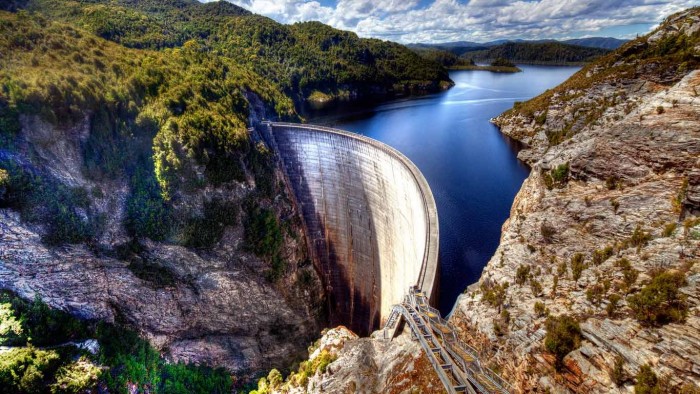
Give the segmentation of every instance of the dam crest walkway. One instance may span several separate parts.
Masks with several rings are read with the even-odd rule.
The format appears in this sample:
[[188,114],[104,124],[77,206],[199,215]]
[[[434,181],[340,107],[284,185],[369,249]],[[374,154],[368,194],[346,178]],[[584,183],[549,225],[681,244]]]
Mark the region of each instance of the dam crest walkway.
[[402,323],[406,323],[411,330],[412,337],[418,340],[448,393],[480,393],[484,394],[501,393],[507,394],[511,388],[509,384],[494,372],[487,368],[482,366],[475,349],[465,343],[458,338],[452,326],[444,319],[437,310],[429,306],[428,297],[416,287],[412,286],[400,304],[394,305],[384,328],[385,338],[392,339],[401,331]]

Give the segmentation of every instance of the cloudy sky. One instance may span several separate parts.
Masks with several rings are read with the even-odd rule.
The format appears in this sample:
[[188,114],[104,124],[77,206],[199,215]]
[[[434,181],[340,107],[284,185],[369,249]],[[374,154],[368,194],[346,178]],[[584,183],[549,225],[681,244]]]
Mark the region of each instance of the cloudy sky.
[[609,36],[621,38],[632,38],[637,34],[644,34],[669,14],[693,6],[700,6],[700,0],[454,0],[228,0],[253,12],[267,16],[284,23],[317,20],[341,29],[354,31],[363,37],[373,37],[406,43],[417,42],[440,42],[464,40],[482,42],[498,39],[573,38],[589,36]]

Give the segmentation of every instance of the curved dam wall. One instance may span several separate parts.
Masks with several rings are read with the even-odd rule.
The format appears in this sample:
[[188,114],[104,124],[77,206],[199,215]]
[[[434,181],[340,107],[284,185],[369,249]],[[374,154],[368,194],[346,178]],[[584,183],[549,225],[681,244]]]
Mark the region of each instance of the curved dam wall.
[[390,314],[392,305],[400,302],[410,286],[419,286],[434,302],[437,290],[438,268],[438,226],[436,205],[427,183],[414,164],[396,150],[378,141],[356,134],[334,129],[300,124],[264,123],[263,132],[269,145],[275,150],[304,221],[307,241],[315,265],[321,276],[327,291],[331,324],[344,324],[360,334],[366,334],[377,328]]

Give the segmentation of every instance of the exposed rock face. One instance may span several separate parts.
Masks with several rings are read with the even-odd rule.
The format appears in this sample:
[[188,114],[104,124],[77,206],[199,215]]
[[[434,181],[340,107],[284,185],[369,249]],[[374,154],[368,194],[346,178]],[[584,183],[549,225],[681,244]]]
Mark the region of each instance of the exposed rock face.
[[[37,117],[23,117],[17,152],[11,153],[0,150],[0,155],[13,155],[13,161],[48,174],[65,185],[90,191],[90,215],[103,215],[106,224],[93,245],[47,246],[41,241],[42,223],[23,223],[18,212],[0,208],[0,288],[11,290],[29,299],[37,295],[50,305],[86,319],[98,319],[123,322],[136,329],[174,361],[187,361],[225,367],[238,374],[254,373],[274,367],[284,368],[305,355],[306,346],[318,335],[322,288],[310,264],[297,265],[306,259],[299,228],[293,224],[284,235],[282,256],[291,264],[277,283],[270,283],[262,274],[269,265],[244,248],[244,231],[240,214],[235,224],[227,227],[220,242],[209,250],[197,250],[170,243],[140,240],[141,252],[126,259],[118,249],[130,239],[124,226],[125,204],[129,189],[125,179],[92,179],[84,175],[81,143],[90,135],[89,116],[82,122],[61,128],[43,122]],[[256,189],[253,179],[245,182],[231,182],[215,188],[208,186],[183,198],[184,209],[201,209],[202,202],[214,197],[239,204]],[[269,206],[280,217],[292,217],[296,214],[286,196],[279,195]],[[277,183],[282,174],[276,173]]]
[[412,340],[407,332],[390,341],[383,338],[381,329],[368,338],[360,338],[344,327],[340,326],[325,333],[318,343],[317,349],[309,356],[310,363],[325,350],[329,352],[334,360],[327,367],[325,372],[317,371],[308,381],[306,385],[300,385],[293,382],[289,382],[271,391],[278,393],[360,393],[366,394],[375,393],[424,393],[443,392],[443,386],[417,341]]
[[[697,9],[673,16],[644,42],[636,41],[622,48],[623,66],[629,66],[633,72],[596,78],[595,74],[607,72],[594,64],[575,77],[593,82],[576,89],[551,93],[544,109],[528,115],[516,109],[494,120],[504,133],[528,144],[519,156],[534,168],[514,201],[509,220],[504,224],[500,246],[482,274],[480,285],[509,284],[502,308],[508,311],[511,319],[504,319],[500,310],[484,301],[485,291],[474,285],[460,297],[450,322],[461,328],[463,338],[483,348],[484,357],[501,366],[504,378],[514,383],[522,392],[629,392],[640,366],[649,363],[657,374],[668,379],[667,391],[685,384],[700,386],[700,223],[697,219],[700,161],[700,71],[683,70],[676,64],[673,69],[624,57],[625,51],[632,51],[635,45],[652,46],[681,36],[697,43],[700,15]],[[643,325],[635,319],[626,297],[637,292],[660,270],[681,271],[688,283],[680,289],[689,308],[685,321],[658,326]],[[565,356],[563,370],[554,372],[554,358],[543,347],[545,314],[556,315],[568,314],[579,319],[583,340],[580,347]],[[619,387],[610,376],[618,356],[623,360],[624,382]],[[578,280],[572,278],[572,257],[579,252],[584,256],[584,268]],[[627,283],[620,262],[624,257],[640,275]],[[610,314],[606,310],[612,293],[622,297]],[[607,246],[612,255],[594,260],[594,251],[603,252]],[[562,174],[568,162],[568,174],[554,179],[551,170],[559,168]],[[693,47],[693,56],[700,56],[700,47]],[[519,267],[525,274],[518,280]]]

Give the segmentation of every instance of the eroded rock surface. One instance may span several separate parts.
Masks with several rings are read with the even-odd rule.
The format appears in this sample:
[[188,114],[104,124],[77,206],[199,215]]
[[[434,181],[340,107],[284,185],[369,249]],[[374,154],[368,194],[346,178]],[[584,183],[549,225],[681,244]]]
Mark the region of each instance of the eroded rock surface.
[[444,391],[444,387],[417,341],[413,341],[407,331],[390,341],[383,338],[383,330],[376,331],[371,337],[361,338],[344,327],[340,326],[325,333],[310,356],[308,362],[313,363],[316,358],[327,352],[332,362],[322,371],[318,370],[303,383],[293,376],[284,383],[270,389],[276,393],[361,393],[366,394],[393,393],[435,393]]
[[[636,60],[624,54],[636,45],[651,46],[680,36],[697,43],[700,15],[697,9],[673,16],[644,42],[634,42],[618,51],[628,72],[595,77],[607,71],[593,64],[574,77],[582,80],[580,89],[550,93],[545,108],[524,115],[525,110],[509,112],[494,120],[504,133],[528,144],[519,156],[532,166],[532,171],[515,200],[496,253],[485,268],[480,281],[459,298],[451,322],[461,328],[463,338],[480,347],[487,361],[501,366],[503,377],[515,384],[521,392],[630,392],[640,365],[650,364],[657,375],[668,379],[667,390],[678,390],[683,384],[700,386],[700,222],[698,218],[698,175],[700,161],[700,72]],[[662,269],[684,274],[688,284],[679,289],[689,307],[686,320],[656,327],[639,323],[625,298],[640,291]],[[545,322],[547,315],[573,315],[580,323],[583,339],[580,347],[567,355],[561,371],[554,370],[554,357],[544,350]],[[501,308],[484,300],[487,289],[508,284]],[[572,258],[578,253],[583,255],[584,268],[577,281],[572,274]],[[611,376],[617,358],[622,358],[623,382],[616,385]],[[632,269],[639,272],[637,279],[626,279],[621,259],[629,260]],[[614,293],[621,297],[617,308],[607,308]],[[553,180],[557,168],[563,175],[568,164],[568,174]],[[689,49],[700,57],[700,47]],[[606,257],[594,259],[596,251]]]

